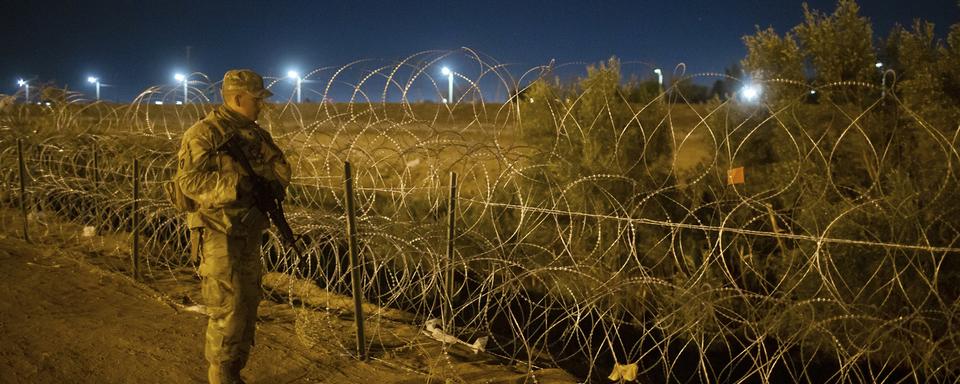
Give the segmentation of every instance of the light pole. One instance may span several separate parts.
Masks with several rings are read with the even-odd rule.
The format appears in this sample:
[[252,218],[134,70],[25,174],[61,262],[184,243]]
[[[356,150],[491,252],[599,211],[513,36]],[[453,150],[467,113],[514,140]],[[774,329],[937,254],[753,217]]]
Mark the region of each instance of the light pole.
[[658,91],[659,103],[662,104],[665,102],[663,95],[664,91],[663,86],[663,76],[662,71],[660,68],[656,68],[652,71],[657,75],[658,79]]
[[183,104],[185,105],[187,104],[188,96],[188,83],[187,76],[186,76],[182,74],[178,73],[174,75],[175,80],[183,82],[184,92],[184,100]]
[[661,93],[663,92],[663,78],[662,71],[660,68],[656,68],[652,71],[658,76],[658,87]]
[[90,84],[91,83],[95,84],[96,94],[96,100],[100,101],[100,82],[98,78],[90,76],[87,80]]
[[297,103],[301,103],[301,87],[302,79],[296,71],[290,70],[292,71],[288,71],[288,77],[295,80],[296,82],[296,95]]
[[17,83],[19,87],[24,87],[25,91],[25,103],[29,103],[29,86],[28,81],[22,80],[24,79],[19,79]]
[[453,100],[453,73],[448,67],[444,67],[440,70],[442,74],[448,76],[448,97],[446,103],[451,103]]
[[879,70],[881,74],[882,86],[882,97],[885,98],[886,88],[885,84],[886,82],[886,78],[885,74],[883,70],[883,63],[878,61],[875,65],[875,67]]

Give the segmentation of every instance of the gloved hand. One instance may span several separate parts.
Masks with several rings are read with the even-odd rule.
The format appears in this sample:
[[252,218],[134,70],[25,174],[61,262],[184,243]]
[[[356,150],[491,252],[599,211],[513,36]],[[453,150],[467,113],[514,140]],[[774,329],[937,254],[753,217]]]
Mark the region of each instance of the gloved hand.
[[260,179],[261,184],[257,185],[253,178],[247,177],[243,177],[238,185],[238,195],[251,196],[254,201],[266,201],[276,199],[282,203],[285,199],[286,194],[284,185],[278,181]]
[[269,183],[270,190],[272,194],[278,201],[283,202],[286,196],[286,187],[279,181],[275,180],[271,180]]

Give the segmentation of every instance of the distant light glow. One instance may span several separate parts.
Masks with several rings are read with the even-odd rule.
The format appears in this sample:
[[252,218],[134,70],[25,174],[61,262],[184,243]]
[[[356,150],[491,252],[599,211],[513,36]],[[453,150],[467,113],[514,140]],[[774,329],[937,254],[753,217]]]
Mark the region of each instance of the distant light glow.
[[178,73],[174,75],[175,80],[178,81],[184,81],[186,77],[182,74],[180,73]]
[[759,97],[761,93],[759,86],[750,84],[745,86],[741,90],[741,94],[745,101],[751,102],[756,101]]
[[176,105],[182,105],[183,103],[183,102],[178,100],[178,101],[175,102]]
[[812,95],[816,94],[816,90],[811,90],[810,93]]
[[654,73],[659,75],[663,73],[662,72],[660,68],[657,68],[653,70]]
[[444,66],[441,70],[441,73],[447,77],[448,89],[448,97],[442,100],[445,105],[450,102],[454,99],[453,94],[453,73],[448,67]]
[[157,100],[153,102],[155,103],[153,104],[158,105],[162,105],[164,104],[163,101]]
[[22,86],[26,85],[27,82],[25,80],[21,79],[19,79],[17,83],[19,85],[17,86]]
[[87,78],[87,81],[90,83],[95,83],[99,80],[95,77],[91,76]]
[[301,84],[302,80],[297,71],[291,70],[287,72],[287,76],[291,79],[296,81],[295,86],[297,104],[301,102]]
[[883,67],[883,63],[881,62],[877,62],[875,65],[876,68],[881,68]]

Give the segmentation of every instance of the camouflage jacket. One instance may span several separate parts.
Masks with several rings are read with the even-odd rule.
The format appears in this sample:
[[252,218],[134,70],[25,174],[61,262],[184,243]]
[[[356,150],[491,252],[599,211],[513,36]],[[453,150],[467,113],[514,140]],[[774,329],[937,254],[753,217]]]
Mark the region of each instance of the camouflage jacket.
[[207,228],[231,235],[243,236],[258,233],[268,228],[270,224],[266,215],[254,206],[251,181],[243,167],[220,148],[232,135],[240,135],[245,144],[244,149],[255,172],[267,180],[277,180],[287,187],[291,176],[291,169],[281,151],[273,141],[270,134],[252,121],[222,105],[184,132],[178,156],[178,169],[174,179],[185,195],[196,202],[198,209],[187,214],[187,224],[189,228]]

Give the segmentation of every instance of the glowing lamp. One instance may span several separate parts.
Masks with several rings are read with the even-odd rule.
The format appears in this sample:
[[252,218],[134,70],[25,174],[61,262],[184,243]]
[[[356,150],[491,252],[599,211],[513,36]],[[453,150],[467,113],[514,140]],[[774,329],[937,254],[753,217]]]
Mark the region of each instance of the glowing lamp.
[[751,102],[756,101],[759,97],[761,93],[761,89],[755,85],[747,85],[742,88],[741,93],[742,96],[746,101]]

